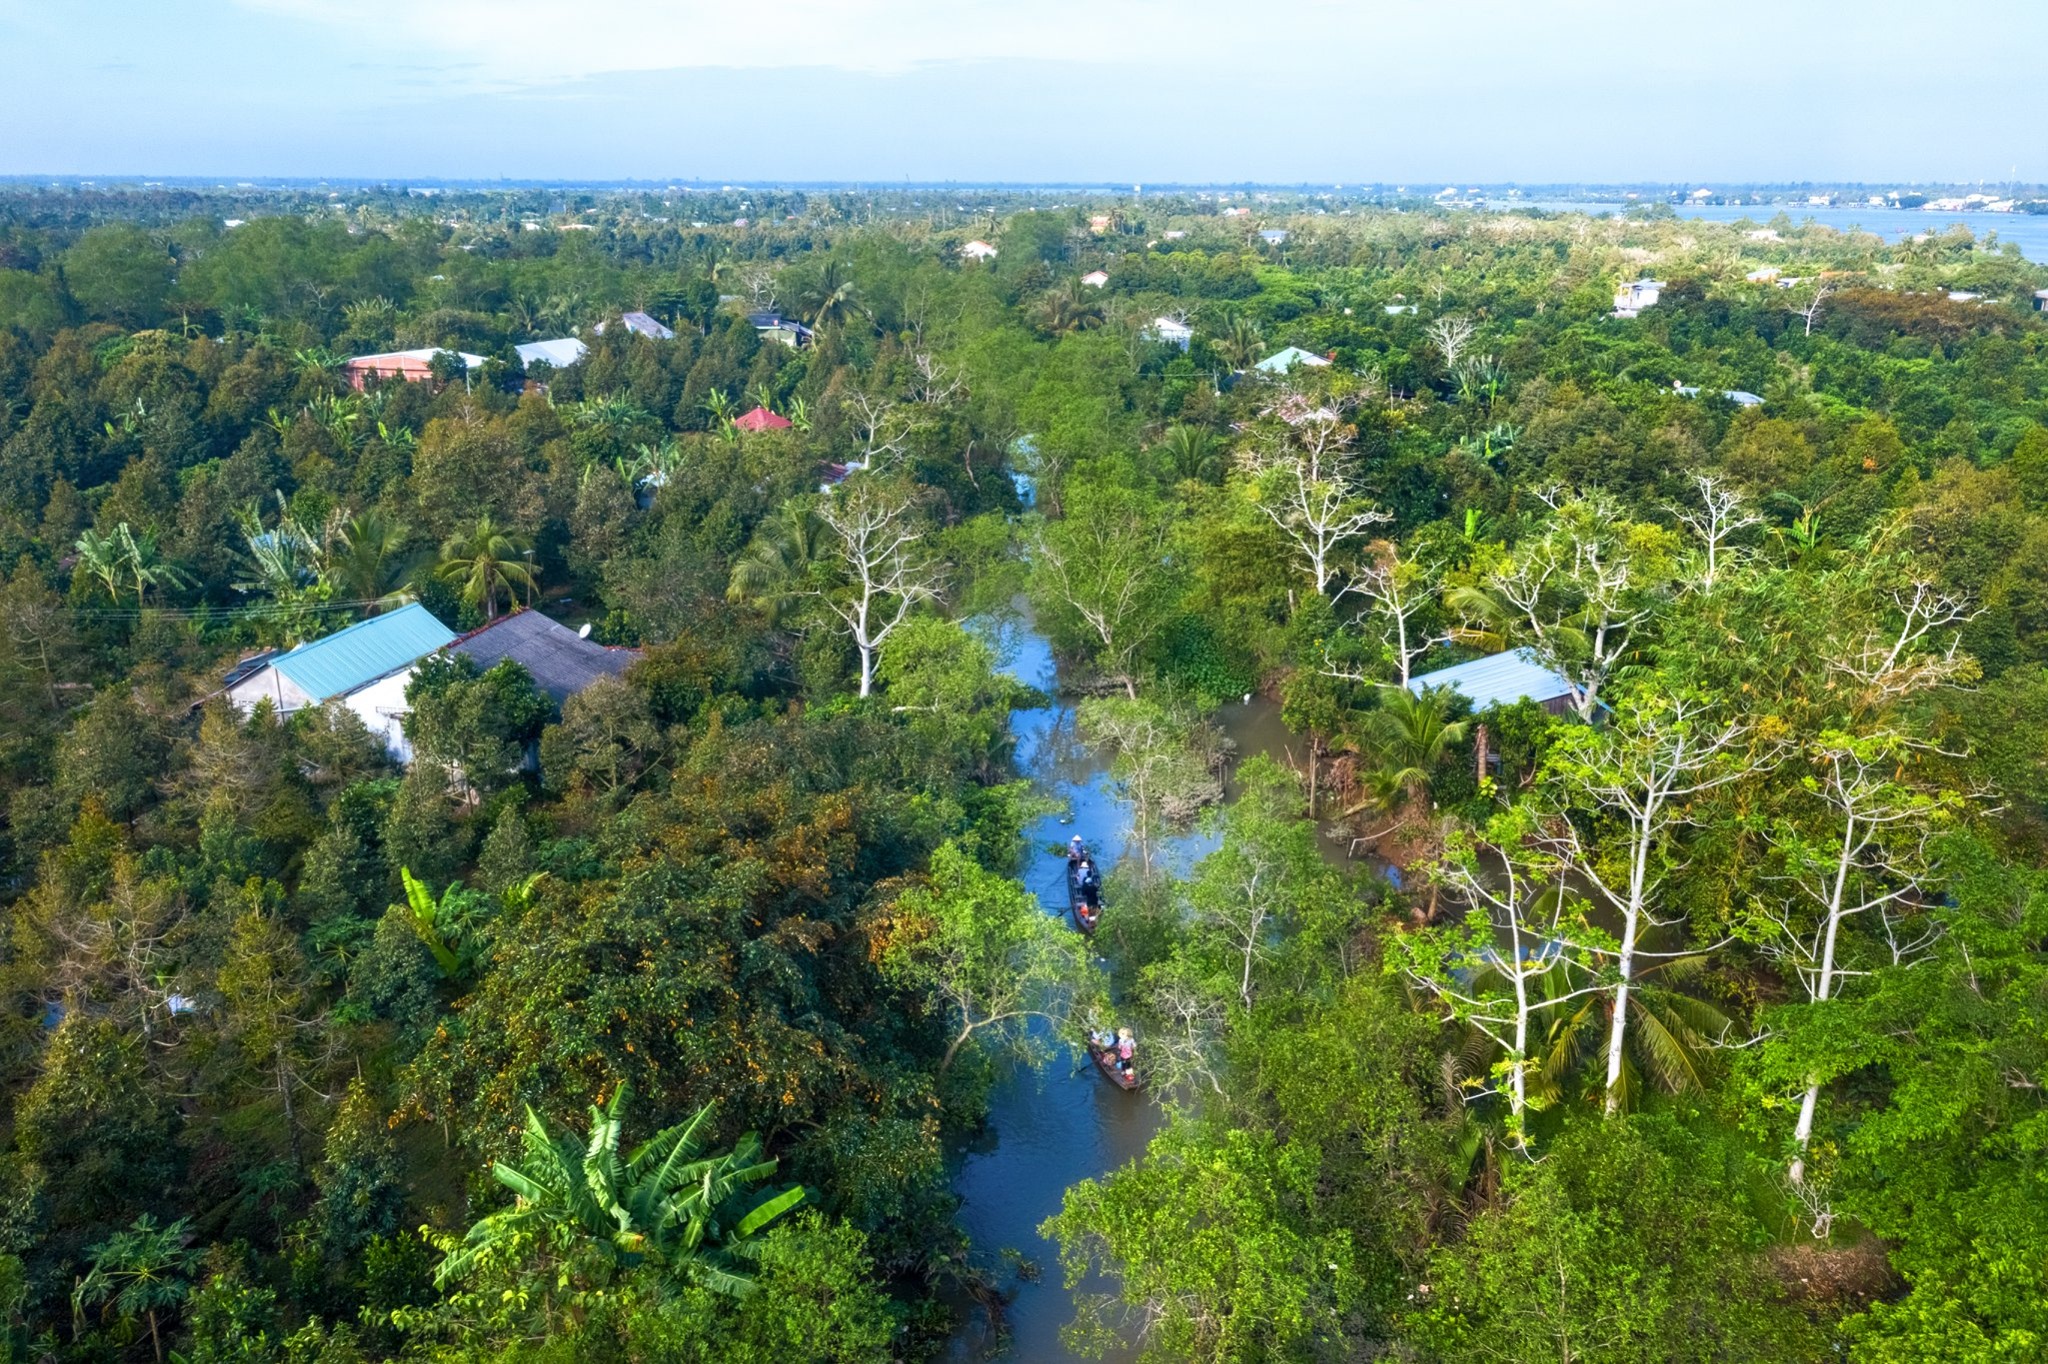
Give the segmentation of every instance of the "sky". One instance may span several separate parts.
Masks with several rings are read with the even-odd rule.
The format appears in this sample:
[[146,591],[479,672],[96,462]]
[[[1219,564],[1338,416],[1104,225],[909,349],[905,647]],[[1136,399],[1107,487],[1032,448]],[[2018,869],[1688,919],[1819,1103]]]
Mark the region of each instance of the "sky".
[[1966,7],[1915,0],[1001,0],[29,0],[0,0],[0,174],[599,180],[1397,183],[2048,180],[2048,0],[1975,0]]

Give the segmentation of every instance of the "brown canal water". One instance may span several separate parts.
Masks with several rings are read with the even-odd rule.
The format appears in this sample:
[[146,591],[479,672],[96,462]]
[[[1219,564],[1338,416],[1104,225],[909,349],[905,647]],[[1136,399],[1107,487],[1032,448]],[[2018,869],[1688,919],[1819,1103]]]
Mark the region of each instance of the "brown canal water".
[[[1067,1188],[1137,1160],[1162,1124],[1161,1110],[1145,1090],[1127,1093],[1111,1085],[1086,1058],[1061,1052],[1045,1067],[1014,1066],[1001,1074],[990,1100],[988,1132],[961,1156],[954,1187],[963,1200],[957,1219],[972,1242],[978,1263],[999,1270],[1000,1287],[1011,1294],[1000,1333],[974,1308],[948,1353],[953,1362],[1000,1360],[1034,1364],[1079,1360],[1059,1338],[1074,1315],[1074,1294],[1107,1294],[1116,1286],[1106,1281],[1086,1281],[1070,1291],[1064,1284],[1055,1244],[1040,1236],[1038,1226],[1059,1211]],[[1049,914],[1067,915],[1065,860],[1056,850],[1078,833],[1108,870],[1124,856],[1129,809],[1108,788],[1105,759],[1077,738],[1072,704],[1057,700],[1047,707],[1012,713],[1018,769],[1060,808],[1027,828],[1023,880]],[[1215,718],[1243,757],[1264,752],[1286,762],[1303,744],[1282,724],[1277,704],[1258,698],[1225,706]],[[1013,622],[986,627],[1002,648],[1009,674],[1056,697],[1058,678],[1050,647],[1026,625]],[[1197,832],[1174,839],[1156,854],[1170,872],[1181,875],[1216,845],[1216,835]],[[1344,841],[1324,838],[1324,852],[1334,863],[1344,861]],[[1131,1351],[1108,1354],[1111,1361],[1131,1358]]]

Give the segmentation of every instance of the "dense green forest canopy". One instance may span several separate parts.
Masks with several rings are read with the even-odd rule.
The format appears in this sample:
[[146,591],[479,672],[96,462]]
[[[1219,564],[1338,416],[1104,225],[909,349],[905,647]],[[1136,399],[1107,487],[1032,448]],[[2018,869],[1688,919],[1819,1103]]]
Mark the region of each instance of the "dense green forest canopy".
[[[1107,1270],[1111,1296],[1081,1301],[1077,1345],[1130,1336],[1156,1359],[1940,1360],[2037,1358],[2048,1341],[2048,771],[2048,271],[1959,229],[1899,245],[1799,224],[1402,212],[1267,200],[829,192],[242,194],[0,194],[0,871],[10,925],[0,966],[0,1304],[8,1359],[865,1361],[930,1357],[992,1285],[996,1252],[956,1230],[948,1159],[982,1122],[996,1061],[1074,1039],[1115,987],[1169,1120],[1143,1160],[1072,1189],[1052,1226],[1071,1274]],[[412,600],[457,632],[530,608],[638,653],[630,669],[559,700],[516,663],[428,662],[407,688],[404,763],[344,705],[237,708],[225,690],[239,660],[321,639]],[[1029,607],[1131,807],[1133,850],[1111,877],[1100,970],[1015,881],[1037,799],[1018,777],[1008,716],[1041,698],[1007,678],[981,624]],[[1281,702],[1292,763],[1243,761],[1222,804],[1210,711],[1253,691]],[[1410,680],[1512,648],[1562,680],[1555,702],[1485,705]],[[1208,805],[1219,848],[1178,880],[1151,853]],[[435,348],[429,375],[360,383],[349,356]],[[579,362],[525,367],[516,345],[575,336]],[[1372,851],[1394,879],[1320,851],[1317,834]],[[1656,302],[1617,317],[1616,287],[1649,277]]]

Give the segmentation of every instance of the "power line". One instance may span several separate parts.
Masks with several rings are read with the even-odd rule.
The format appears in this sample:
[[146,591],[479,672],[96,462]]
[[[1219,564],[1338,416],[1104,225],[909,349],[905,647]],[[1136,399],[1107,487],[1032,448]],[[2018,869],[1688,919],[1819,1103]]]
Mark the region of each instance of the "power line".
[[388,603],[389,597],[384,598],[297,605],[270,604],[241,607],[208,607],[116,608],[62,607],[57,609],[68,615],[106,620],[137,620],[145,617],[177,619],[259,619],[300,614],[358,610]]

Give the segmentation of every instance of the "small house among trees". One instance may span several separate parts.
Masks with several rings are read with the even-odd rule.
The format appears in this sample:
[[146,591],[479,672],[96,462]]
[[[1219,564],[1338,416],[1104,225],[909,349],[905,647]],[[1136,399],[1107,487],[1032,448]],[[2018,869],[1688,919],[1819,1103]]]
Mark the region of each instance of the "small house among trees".
[[1469,701],[1475,713],[1525,700],[1533,700],[1554,716],[1566,716],[1574,711],[1571,683],[1542,664],[1531,649],[1522,648],[1492,655],[1414,677],[1407,686],[1419,695],[1430,689],[1450,689]]
[[[628,333],[661,340],[673,340],[675,335],[673,330],[644,311],[627,311],[621,316],[620,321]],[[606,322],[599,322],[594,329],[599,335],[605,331]]]
[[338,700],[357,715],[371,732],[381,736],[392,754],[403,762],[411,753],[402,729],[406,686],[418,661],[453,642],[457,636],[421,605],[412,603],[290,650],[239,668],[226,690],[231,701],[246,714],[267,700],[281,715]]
[[556,369],[568,368],[579,362],[587,352],[588,346],[578,338],[568,337],[530,342],[517,345],[515,350],[522,364],[530,367],[537,363],[544,363]]
[[734,427],[741,432],[756,433],[772,430],[790,429],[794,425],[790,420],[763,407],[758,406],[732,420]]
[[373,380],[403,379],[410,382],[430,381],[436,377],[434,365],[437,357],[447,355],[464,370],[475,370],[484,365],[486,357],[432,347],[352,357],[341,364],[341,373],[352,389],[361,391]]

